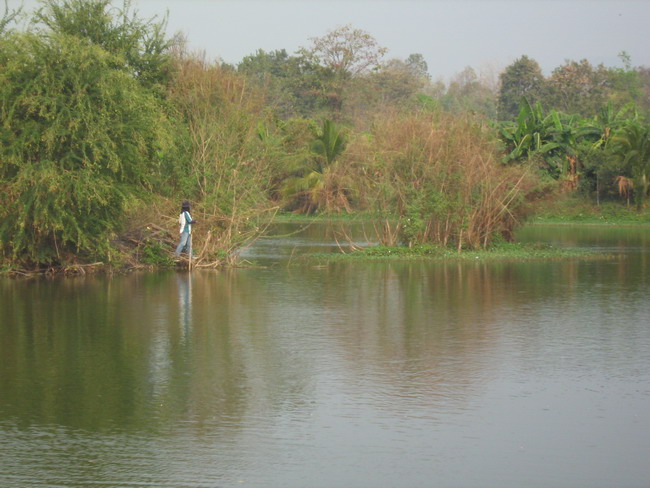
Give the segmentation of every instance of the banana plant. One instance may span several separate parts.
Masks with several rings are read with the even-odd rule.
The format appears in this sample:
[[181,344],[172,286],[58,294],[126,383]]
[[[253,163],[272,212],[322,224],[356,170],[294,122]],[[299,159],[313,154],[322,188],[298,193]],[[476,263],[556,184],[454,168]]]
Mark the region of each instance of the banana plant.
[[601,131],[597,126],[575,116],[568,116],[554,110],[545,115],[540,102],[531,105],[527,100],[523,100],[519,115],[514,123],[502,124],[499,132],[501,139],[506,145],[508,153],[505,162],[532,160],[537,160],[554,178],[566,178],[570,180],[572,188],[577,186],[578,172],[578,164],[581,142],[589,139],[598,140]]
[[506,162],[526,160],[536,155],[543,155],[557,148],[557,144],[552,137],[552,130],[562,126],[558,114],[554,111],[545,116],[539,101],[532,106],[528,100],[524,99],[520,107],[520,112],[515,122],[501,124],[499,133],[502,140],[506,145],[507,152]]

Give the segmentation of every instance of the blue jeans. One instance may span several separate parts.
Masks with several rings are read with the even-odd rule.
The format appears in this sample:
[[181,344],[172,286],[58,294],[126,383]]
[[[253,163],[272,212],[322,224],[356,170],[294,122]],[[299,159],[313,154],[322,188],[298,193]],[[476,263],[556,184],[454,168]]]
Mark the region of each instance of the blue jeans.
[[180,234],[180,241],[176,249],[175,253],[178,257],[183,251],[189,254],[189,252],[191,245],[191,234],[188,232],[184,232]]

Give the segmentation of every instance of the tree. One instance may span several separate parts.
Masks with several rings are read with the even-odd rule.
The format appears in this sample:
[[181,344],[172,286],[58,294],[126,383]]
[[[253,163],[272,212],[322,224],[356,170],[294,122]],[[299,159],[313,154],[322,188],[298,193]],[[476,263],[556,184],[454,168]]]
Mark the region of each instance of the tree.
[[325,36],[318,38],[311,38],[312,45],[310,49],[302,48],[299,52],[306,60],[323,68],[332,73],[332,77],[324,82],[324,86],[329,105],[333,113],[332,117],[339,119],[343,108],[345,99],[345,90],[355,81],[374,71],[379,69],[381,60],[387,49],[380,46],[370,34],[360,29],[354,29],[348,25],[328,32]]
[[357,79],[347,85],[345,92],[346,106],[346,115],[361,124],[368,122],[378,113],[385,113],[396,107],[409,105],[413,102],[415,95],[424,88],[426,80],[415,73],[405,61],[398,59],[391,59],[382,66],[378,71]]
[[524,55],[509,66],[504,71],[500,76],[501,85],[498,98],[498,116],[500,120],[511,120],[517,117],[522,99],[525,98],[532,105],[542,97],[545,80],[538,63]]
[[336,159],[343,153],[346,145],[346,140],[341,130],[335,123],[328,119],[323,121],[321,132],[317,133],[312,145],[312,150],[314,154],[318,156],[318,168],[321,172],[327,167],[333,164]]
[[115,63],[123,63],[143,85],[150,87],[160,84],[164,85],[169,81],[171,74],[171,57],[170,53],[171,41],[165,38],[166,21],[146,20],[138,19],[137,12],[131,9],[131,0],[124,0],[122,8],[114,9],[111,0],[44,0],[44,6],[35,13],[33,22],[41,33],[48,35],[63,34],[85,39],[116,56]]
[[284,50],[278,50],[268,53],[260,49],[253,55],[246,56],[237,66],[237,70],[245,75],[259,86],[266,90],[268,104],[276,109],[278,115],[284,119],[296,116],[313,116],[329,104],[328,85],[334,74],[328,69],[316,64],[303,56],[291,56]]
[[634,190],[634,196],[639,209],[645,202],[650,186],[650,126],[641,124],[640,122],[630,122],[617,132],[612,138],[610,142],[613,155],[623,162],[624,167],[629,174],[621,176],[631,176]]
[[428,66],[422,54],[414,53],[409,55],[405,62],[406,65],[411,72],[416,78],[428,81],[432,78],[428,72]]
[[650,68],[644,67],[633,67],[630,56],[623,50],[619,55],[623,64],[623,68],[611,68],[607,71],[608,77],[608,83],[611,88],[609,94],[609,101],[617,108],[628,104],[631,102],[635,103],[640,110],[647,115],[650,115]]
[[602,64],[594,68],[585,58],[579,62],[569,61],[554,70],[548,79],[546,86],[547,90],[544,98],[546,105],[559,111],[571,114],[578,114],[584,117],[592,117],[596,115],[601,107],[606,105],[610,89],[609,74],[607,69]]
[[75,259],[74,253],[95,259],[109,258],[110,250],[109,240],[121,224],[125,202],[143,189],[153,187],[158,171],[159,155],[165,151],[167,137],[171,132],[164,112],[151,92],[147,90],[128,72],[122,69],[118,58],[97,45],[90,44],[84,39],[64,34],[53,34],[45,38],[28,33],[14,36],[0,43],[0,109],[0,238],[0,250],[6,257],[29,264],[63,263]]
[[374,37],[362,29],[353,29],[349,24],[328,32],[325,36],[318,38],[310,38],[313,46],[308,51],[303,48],[303,52],[312,57],[320,64],[333,70],[340,78],[355,77],[361,75],[378,68],[381,60],[388,49],[380,46]]
[[442,97],[442,105],[445,109],[456,112],[468,112],[479,113],[493,119],[496,115],[496,98],[491,89],[481,82],[474,69],[470,67],[466,67],[463,71],[457,74],[451,81],[444,97]]
[[282,193],[287,201],[290,208],[295,207],[299,211],[306,213],[312,213],[319,209],[332,212],[351,209],[346,186],[341,182],[345,179],[336,161],[343,153],[347,144],[347,139],[339,126],[331,120],[325,119],[320,130],[315,132],[311,147],[312,158],[308,160],[306,166],[300,169],[299,174],[289,178],[284,182]]

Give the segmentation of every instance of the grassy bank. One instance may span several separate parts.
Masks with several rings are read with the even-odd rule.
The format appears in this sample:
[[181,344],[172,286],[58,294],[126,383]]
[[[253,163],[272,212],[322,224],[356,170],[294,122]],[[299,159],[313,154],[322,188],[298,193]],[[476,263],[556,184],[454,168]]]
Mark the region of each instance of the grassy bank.
[[[607,201],[598,204],[579,196],[567,194],[555,196],[547,201],[537,202],[531,216],[523,224],[576,224],[595,225],[599,224],[608,225],[650,225],[650,207],[639,210],[633,205],[628,206],[623,203]],[[326,214],[328,213],[307,215],[292,213],[283,213],[276,216],[274,222],[279,223],[339,222],[369,222],[378,217],[366,212],[354,212],[350,213]]]
[[638,209],[633,205],[628,206],[622,203],[608,201],[600,203],[595,203],[582,197],[569,194],[565,194],[539,204],[535,211],[534,216],[527,222],[534,224],[559,224],[612,225],[650,225],[650,210],[646,208]]
[[544,244],[531,243],[500,243],[486,249],[472,250],[458,250],[436,246],[393,247],[381,246],[373,246],[348,253],[336,254],[319,254],[312,257],[328,261],[345,259],[362,260],[411,260],[444,261],[522,261],[545,260],[578,259],[606,259],[610,256],[592,250],[560,248]]

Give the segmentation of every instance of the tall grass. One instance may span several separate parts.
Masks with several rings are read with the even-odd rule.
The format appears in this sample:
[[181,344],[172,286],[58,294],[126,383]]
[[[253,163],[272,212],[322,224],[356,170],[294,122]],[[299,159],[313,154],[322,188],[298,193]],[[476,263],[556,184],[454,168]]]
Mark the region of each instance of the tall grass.
[[266,120],[262,95],[247,85],[243,77],[218,65],[209,64],[197,58],[187,57],[179,61],[177,74],[170,98],[180,111],[188,131],[190,156],[180,174],[182,193],[177,201],[187,198],[194,202],[193,218],[200,220],[196,230],[194,245],[197,265],[211,266],[221,264],[231,256],[234,250],[260,233],[259,219],[276,210],[268,202],[268,187],[272,179],[271,162],[257,127]]
[[519,222],[524,210],[525,197],[533,186],[533,178],[524,168],[506,167],[502,165],[490,131],[475,119],[441,112],[433,113],[418,112],[404,113],[395,112],[376,120],[369,132],[351,141],[346,157],[358,164],[359,201],[369,210],[382,217],[382,224],[378,228],[380,240],[386,245],[432,243],[441,245],[474,248],[485,247],[498,235],[511,239],[513,229]]

